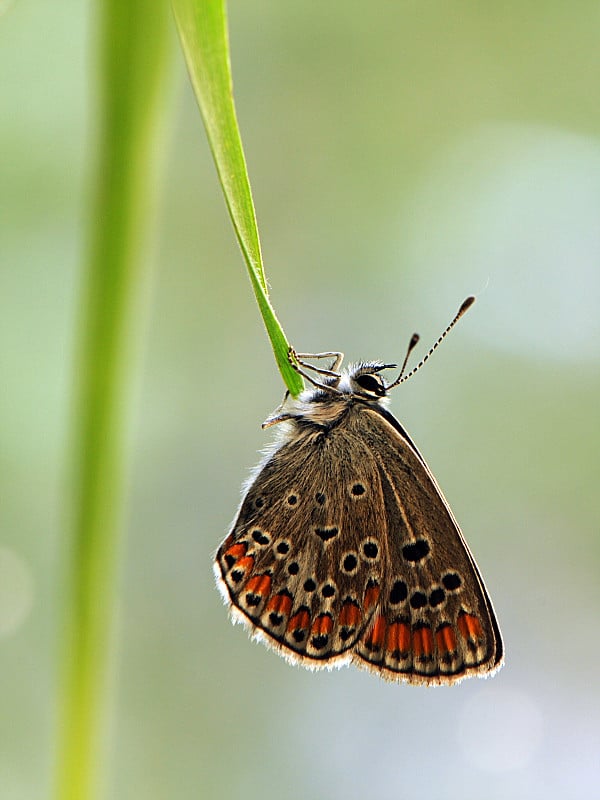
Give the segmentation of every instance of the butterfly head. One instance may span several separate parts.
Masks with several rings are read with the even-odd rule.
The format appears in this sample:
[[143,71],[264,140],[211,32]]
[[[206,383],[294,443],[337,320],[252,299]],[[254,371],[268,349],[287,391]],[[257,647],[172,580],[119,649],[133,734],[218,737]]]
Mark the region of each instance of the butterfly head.
[[342,392],[358,396],[362,399],[377,401],[387,397],[388,384],[380,373],[385,369],[396,368],[396,364],[386,364],[378,362],[363,362],[349,366],[339,379],[338,389]]

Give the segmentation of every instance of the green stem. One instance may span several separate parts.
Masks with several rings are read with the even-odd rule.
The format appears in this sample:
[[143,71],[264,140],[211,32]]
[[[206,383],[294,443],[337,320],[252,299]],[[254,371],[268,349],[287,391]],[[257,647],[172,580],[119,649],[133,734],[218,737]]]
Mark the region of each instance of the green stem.
[[269,299],[263,264],[255,212],[233,99],[229,49],[224,0],[172,0],[187,66],[201,112],[221,185],[236,235],[245,260],[254,292],[283,380],[292,395],[297,396],[303,388],[302,378],[292,369],[288,359],[289,345]]
[[63,694],[59,714],[55,795],[58,800],[88,800],[99,795],[100,767],[106,722],[105,705],[115,603],[114,594],[119,551],[120,516],[125,468],[125,418],[131,386],[131,362],[137,330],[145,266],[142,262],[142,247],[154,190],[158,115],[162,108],[169,57],[169,16],[161,0],[140,1],[105,0],[100,5],[101,87],[99,153],[86,284],[81,309],[81,350],[76,377],[76,400],[72,424],[74,493],[66,581],[65,632],[60,644],[63,664]]

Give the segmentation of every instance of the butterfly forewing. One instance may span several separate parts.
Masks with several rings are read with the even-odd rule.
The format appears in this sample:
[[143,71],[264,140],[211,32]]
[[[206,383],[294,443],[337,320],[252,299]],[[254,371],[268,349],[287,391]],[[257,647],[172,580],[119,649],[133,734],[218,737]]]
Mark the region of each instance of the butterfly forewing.
[[357,458],[355,438],[341,426],[326,434],[308,430],[275,452],[249,487],[230,535],[219,549],[217,561],[230,601],[252,625],[267,635],[269,641],[298,661],[330,662],[345,657],[370,625],[380,596],[385,554],[381,533],[384,498],[379,470],[374,456],[365,447]]
[[368,421],[355,418],[365,444],[376,457],[384,499],[387,553],[383,583],[389,589],[382,598],[372,627],[358,644],[357,653],[370,667],[418,683],[441,683],[459,680],[470,672],[488,672],[498,665],[502,657],[502,645],[491,605],[470,552],[440,490],[424,462],[395,419],[390,414],[364,408],[360,414],[369,416]]

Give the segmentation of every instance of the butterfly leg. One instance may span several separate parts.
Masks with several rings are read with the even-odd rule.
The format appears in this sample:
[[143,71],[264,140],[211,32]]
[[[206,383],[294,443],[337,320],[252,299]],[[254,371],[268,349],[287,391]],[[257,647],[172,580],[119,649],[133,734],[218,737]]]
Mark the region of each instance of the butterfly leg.
[[288,413],[284,410],[286,402],[290,395],[289,389],[287,390],[281,403],[274,412],[272,412],[262,424],[263,429],[287,420],[293,419],[294,415]]
[[[334,351],[314,354],[302,353],[296,353],[294,350],[294,355],[298,364],[319,374],[339,377],[339,370],[344,357],[343,353]],[[304,359],[322,359],[324,358],[334,358],[335,360],[329,369],[323,369],[305,362]]]
[[[295,371],[311,384],[318,388],[326,391],[332,394],[340,394],[339,390],[334,386],[323,383],[316,380],[304,371],[302,367],[312,370],[320,374],[328,375],[336,378],[340,377],[339,373],[328,370],[322,370],[314,367],[300,360],[294,349],[290,347],[288,354],[288,361]],[[308,356],[302,353],[300,357],[319,357],[336,356],[336,361],[333,366],[338,365],[343,357],[342,353],[332,353],[328,354],[320,354]]]

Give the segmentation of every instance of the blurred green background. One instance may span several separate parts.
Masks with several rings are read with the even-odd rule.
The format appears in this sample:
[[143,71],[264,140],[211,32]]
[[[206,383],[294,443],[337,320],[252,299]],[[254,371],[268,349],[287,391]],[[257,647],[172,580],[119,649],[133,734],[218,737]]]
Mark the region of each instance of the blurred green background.
[[[178,52],[166,117],[165,168],[155,229],[154,276],[133,411],[132,464],[121,577],[108,798],[402,798],[588,798],[600,786],[599,585],[600,319],[600,11],[597,2],[421,3],[285,3],[267,1],[228,4],[237,105],[275,308],[291,341],[301,350],[343,349],[349,358],[401,359],[412,330],[422,333],[421,352],[435,339],[468,293],[479,301],[424,370],[395,393],[391,408],[413,435],[445,490],[489,585],[506,642],[507,664],[497,678],[433,690],[387,684],[357,670],[312,673],[291,667],[229,623],[212,578],[212,556],[235,513],[241,484],[269,437],[259,427],[284,392],[231,229],[193,96]],[[56,709],[57,645],[65,542],[67,433],[94,152],[97,20],[92,6],[69,0],[47,5],[21,0],[0,4],[0,362],[2,366],[0,401],[0,797],[30,800],[48,795]]]

